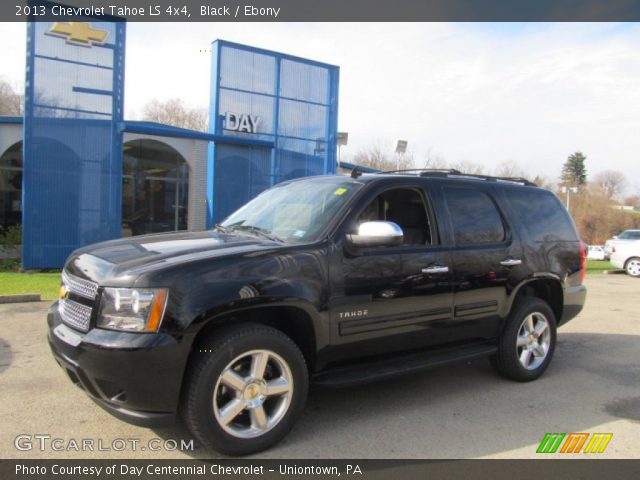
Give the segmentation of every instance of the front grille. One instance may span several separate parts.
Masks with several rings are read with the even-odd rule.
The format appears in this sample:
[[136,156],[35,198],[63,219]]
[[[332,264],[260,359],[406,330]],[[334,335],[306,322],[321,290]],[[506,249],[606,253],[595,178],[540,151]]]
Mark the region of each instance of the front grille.
[[58,309],[63,322],[72,327],[82,331],[88,331],[90,323],[92,311],[92,307],[84,305],[66,298],[60,300]]
[[[89,280],[83,279],[67,272],[63,270],[62,275],[62,282],[68,294],[59,301],[59,311],[62,321],[71,327],[85,332],[89,330],[93,307],[96,297],[98,289],[98,284]],[[81,299],[91,300],[87,303]],[[76,299],[72,299],[74,294]]]
[[68,291],[88,299],[91,300],[95,300],[98,288],[98,285],[94,282],[80,278],[70,274],[63,270],[62,275],[62,282]]

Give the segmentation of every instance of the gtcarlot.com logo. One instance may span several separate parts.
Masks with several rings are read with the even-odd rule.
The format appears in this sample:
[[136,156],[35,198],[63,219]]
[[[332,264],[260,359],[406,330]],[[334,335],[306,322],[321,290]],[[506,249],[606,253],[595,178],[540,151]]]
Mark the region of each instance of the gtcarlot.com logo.
[[111,440],[99,438],[61,438],[46,434],[22,434],[15,437],[13,446],[20,451],[74,451],[78,452],[101,451],[194,451],[194,440],[181,440],[153,438],[143,441],[137,438],[118,438]]
[[608,433],[546,433],[538,447],[535,453],[550,454],[560,453],[565,454],[574,454],[581,453],[600,454],[604,452],[612,438],[614,434]]

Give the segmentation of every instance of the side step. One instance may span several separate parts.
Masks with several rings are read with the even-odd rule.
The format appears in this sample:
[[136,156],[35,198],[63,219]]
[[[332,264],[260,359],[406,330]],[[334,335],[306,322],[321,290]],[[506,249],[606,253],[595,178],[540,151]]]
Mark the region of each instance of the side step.
[[453,349],[412,354],[385,360],[375,360],[370,362],[327,370],[312,376],[311,383],[315,386],[327,388],[337,388],[362,384],[391,378],[452,363],[471,360],[475,358],[488,356],[497,352],[497,346],[490,344],[482,344]]

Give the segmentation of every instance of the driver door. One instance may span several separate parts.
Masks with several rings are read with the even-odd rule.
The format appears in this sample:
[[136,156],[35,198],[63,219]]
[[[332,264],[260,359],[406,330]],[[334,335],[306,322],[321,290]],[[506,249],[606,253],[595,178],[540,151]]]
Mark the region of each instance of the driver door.
[[[446,341],[447,328],[451,321],[453,300],[449,250],[439,244],[439,236],[425,191],[418,184],[405,187],[388,189],[376,192],[346,222],[332,260],[332,292],[330,306],[333,346],[356,344],[358,349],[341,349],[344,357],[366,355],[368,351],[376,354],[421,347]],[[401,246],[355,247],[346,239],[348,233],[356,233],[359,225],[368,221],[388,221],[396,223],[402,228],[404,236]]]

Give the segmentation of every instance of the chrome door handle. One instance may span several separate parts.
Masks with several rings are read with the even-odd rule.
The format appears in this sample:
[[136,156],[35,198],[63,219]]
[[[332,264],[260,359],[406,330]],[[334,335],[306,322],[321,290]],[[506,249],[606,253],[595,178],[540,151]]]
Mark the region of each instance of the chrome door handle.
[[509,258],[508,258],[503,260],[499,263],[503,266],[515,266],[523,264],[521,259]]
[[433,265],[435,266],[431,266],[421,269],[422,273],[427,274],[443,273],[447,273],[449,272],[449,268],[448,266],[438,265]]

